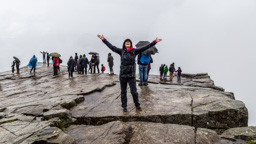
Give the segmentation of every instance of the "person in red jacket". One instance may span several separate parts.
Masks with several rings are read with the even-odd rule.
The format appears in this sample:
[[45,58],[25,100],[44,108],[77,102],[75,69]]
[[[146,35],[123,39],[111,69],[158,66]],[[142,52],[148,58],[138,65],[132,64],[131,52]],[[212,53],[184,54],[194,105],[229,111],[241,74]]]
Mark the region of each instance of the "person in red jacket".
[[54,57],[53,60],[53,66],[54,72],[54,76],[58,74],[59,73],[57,73],[60,62],[59,64],[59,58],[58,57]]

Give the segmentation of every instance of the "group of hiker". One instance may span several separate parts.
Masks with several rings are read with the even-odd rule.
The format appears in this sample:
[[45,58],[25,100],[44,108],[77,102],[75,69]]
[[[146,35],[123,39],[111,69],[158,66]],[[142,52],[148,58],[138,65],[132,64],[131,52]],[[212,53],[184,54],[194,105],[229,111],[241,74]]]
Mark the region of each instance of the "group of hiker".
[[[102,41],[106,46],[114,52],[120,55],[121,59],[120,72],[119,77],[121,89],[121,100],[123,112],[127,112],[127,84],[129,84],[130,89],[136,109],[136,110],[141,111],[142,109],[139,102],[137,89],[136,86],[136,64],[135,59],[138,54],[138,60],[140,80],[139,86],[144,86],[148,85],[148,75],[151,68],[151,63],[153,63],[153,59],[152,59],[151,55],[145,55],[143,52],[147,50],[163,40],[157,38],[152,42],[134,49],[132,43],[131,39],[126,39],[123,43],[122,48],[117,48],[107,41],[103,35],[97,35]],[[84,53],[82,56],[81,54],[79,58],[76,52],[74,59],[71,55],[67,63],[68,67],[69,77],[73,77],[73,72],[76,71],[80,74],[87,74],[87,67],[89,66],[88,72],[95,74],[97,70],[100,74],[99,67],[100,62],[98,53],[93,53],[90,62]],[[166,76],[169,69],[170,75],[170,81],[172,81],[174,73],[177,72],[178,81],[180,82],[180,77],[182,71],[180,67],[176,71],[173,62],[168,69],[167,65],[163,64],[159,67],[160,75],[160,81],[167,81]],[[52,57],[53,63],[54,75],[57,75],[57,71],[60,70],[59,64],[63,61],[58,57]],[[107,61],[109,65],[110,74],[114,74],[113,67],[114,63],[114,59],[109,52]],[[29,62],[28,66],[32,67],[30,71],[34,70],[35,73],[37,63],[37,59],[35,55],[34,55]],[[43,55],[43,63],[46,63],[46,55],[47,57],[47,63],[49,67],[50,54],[46,52],[41,52]],[[19,69],[20,61],[14,56],[14,61],[12,67],[16,64],[17,70],[17,74],[19,74]],[[106,68],[102,63],[101,67],[101,71],[103,74]]]
[[167,81],[167,77],[166,77],[169,70],[169,76],[171,83],[173,79],[174,74],[175,75],[177,75],[177,82],[181,82],[181,75],[182,71],[180,67],[178,67],[178,70],[175,70],[175,63],[172,63],[169,68],[168,70],[168,66],[164,64],[161,64],[160,69],[159,67],[160,75],[160,81],[165,81],[165,82]]
[[[69,77],[73,77],[73,72],[76,71],[79,73],[77,74],[83,74],[87,75],[87,69],[89,65],[88,73],[89,72],[91,74],[96,74],[96,68],[99,74],[100,72],[99,68],[100,60],[99,55],[95,53],[93,53],[90,62],[88,59],[85,54],[81,55],[80,55],[79,59],[77,53],[75,53],[75,59],[71,56],[67,64],[68,66]],[[104,72],[106,69],[104,65],[102,63],[101,66],[101,73],[105,73]]]

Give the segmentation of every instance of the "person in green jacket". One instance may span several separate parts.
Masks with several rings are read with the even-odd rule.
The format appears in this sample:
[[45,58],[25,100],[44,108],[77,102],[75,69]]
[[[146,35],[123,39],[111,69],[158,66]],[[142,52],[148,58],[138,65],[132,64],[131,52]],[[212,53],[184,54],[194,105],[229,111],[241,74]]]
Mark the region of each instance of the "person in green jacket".
[[163,69],[163,80],[166,81],[168,80],[165,78],[167,74],[168,70],[168,66],[166,64]]

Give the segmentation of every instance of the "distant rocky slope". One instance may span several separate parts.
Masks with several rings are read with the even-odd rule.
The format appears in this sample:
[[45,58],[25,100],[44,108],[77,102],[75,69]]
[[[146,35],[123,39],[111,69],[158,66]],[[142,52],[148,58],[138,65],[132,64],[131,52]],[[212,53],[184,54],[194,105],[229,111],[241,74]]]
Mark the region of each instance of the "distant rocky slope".
[[182,83],[176,83],[176,78],[171,82],[159,82],[159,77],[155,75],[149,75],[149,86],[138,87],[139,98],[143,111],[139,112],[135,110],[131,94],[128,87],[127,93],[128,99],[128,113],[123,113],[121,106],[120,93],[120,88],[118,75],[111,76],[107,74],[83,75],[75,75],[73,79],[69,79],[66,71],[66,67],[62,66],[59,76],[53,76],[52,66],[51,68],[39,62],[36,74],[30,74],[27,67],[22,67],[20,76],[13,74],[9,71],[0,73],[0,142],[1,144],[18,143],[26,144],[31,143],[35,144],[39,143],[82,144],[86,143],[133,144],[137,143],[158,144],[186,143],[190,144],[235,143],[255,142],[256,134],[256,127],[247,127],[248,119],[248,113],[247,109],[242,101],[236,100],[232,92],[227,92],[222,88],[214,85],[213,81],[207,73],[195,74],[182,74]]

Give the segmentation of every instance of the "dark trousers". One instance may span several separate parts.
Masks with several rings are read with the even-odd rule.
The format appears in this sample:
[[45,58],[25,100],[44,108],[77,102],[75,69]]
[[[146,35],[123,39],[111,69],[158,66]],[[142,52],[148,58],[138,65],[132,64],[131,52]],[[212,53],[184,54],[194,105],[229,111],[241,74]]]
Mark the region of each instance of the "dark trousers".
[[69,77],[73,77],[73,71],[69,71]]
[[97,64],[98,65],[94,65],[93,68],[94,72],[92,73],[96,73],[95,68],[97,67],[98,74],[99,73],[100,73],[99,69],[99,65]]
[[82,74],[87,74],[87,67],[82,67],[81,70]]
[[134,103],[136,107],[139,107],[140,106],[138,96],[136,85],[136,78],[122,78],[120,77],[121,93],[121,97],[122,107],[125,108],[127,107],[127,83],[129,83],[131,94],[132,94]]
[[47,64],[49,68],[49,59],[47,59]]
[[177,81],[180,82],[181,82],[181,75],[177,75]]
[[53,66],[54,71],[54,75],[57,75],[58,66]]
[[19,73],[19,65],[16,64],[17,73]]
[[35,74],[36,67],[32,67],[30,71],[31,73],[32,71],[33,69]]
[[109,66],[110,72],[111,74],[113,71],[113,66]]

